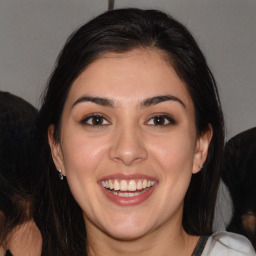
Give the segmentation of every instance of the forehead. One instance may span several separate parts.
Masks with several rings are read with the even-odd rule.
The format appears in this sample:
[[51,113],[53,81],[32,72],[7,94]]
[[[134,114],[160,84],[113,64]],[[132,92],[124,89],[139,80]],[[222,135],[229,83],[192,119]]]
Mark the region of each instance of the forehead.
[[174,69],[169,63],[164,55],[160,51],[151,49],[139,49],[124,53],[108,53],[90,64],[73,83],[68,97],[68,101],[72,101],[84,94],[84,95],[114,98],[118,101],[125,99],[136,100],[140,101],[146,98],[153,97],[157,95],[165,95],[169,94],[181,98],[187,105],[192,104],[191,98],[187,90],[186,85],[178,76]]

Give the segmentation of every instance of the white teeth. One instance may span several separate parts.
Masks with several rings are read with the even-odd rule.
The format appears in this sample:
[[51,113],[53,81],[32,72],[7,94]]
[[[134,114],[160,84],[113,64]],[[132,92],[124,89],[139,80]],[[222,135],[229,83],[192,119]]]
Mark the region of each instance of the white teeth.
[[150,186],[153,186],[156,182],[155,181],[151,181],[150,184]]
[[[132,180],[120,180],[114,179],[116,180],[112,180],[108,179],[110,180],[101,181],[101,185],[105,188],[109,189],[122,194],[121,196],[126,197],[134,196],[136,194],[141,192],[140,190],[144,189],[149,188],[155,185],[156,181],[152,181],[144,179]],[[117,191],[126,191],[126,193],[122,193]],[[131,192],[138,191],[135,193],[127,193],[128,191]]]
[[143,192],[131,192],[127,193],[126,191],[126,193],[122,192],[110,191],[115,195],[116,195],[120,197],[131,197],[138,196],[146,192],[147,190],[148,192],[148,187],[147,189],[142,191]]
[[125,180],[121,180],[120,185],[120,190],[123,191],[127,191],[128,185],[127,186],[127,181]]
[[140,179],[139,182],[137,184],[137,190],[141,190],[142,188],[142,183]]
[[119,185],[119,183],[116,179],[114,182],[114,190],[120,190]]
[[147,180],[144,179],[143,182],[142,187],[144,190],[147,186]]
[[128,187],[128,191],[136,191],[136,184],[135,180],[130,180]]
[[109,180],[109,184],[108,188],[110,188],[111,190],[115,187],[114,186],[111,180]]

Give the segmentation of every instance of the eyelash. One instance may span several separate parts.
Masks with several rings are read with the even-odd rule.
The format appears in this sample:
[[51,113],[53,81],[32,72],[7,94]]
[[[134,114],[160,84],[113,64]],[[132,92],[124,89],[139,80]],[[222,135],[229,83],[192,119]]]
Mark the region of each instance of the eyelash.
[[[111,124],[103,115],[97,114],[93,114],[91,115],[86,117],[80,121],[81,124],[90,126],[94,126],[98,127],[106,125],[110,125]],[[97,121],[96,119],[100,120],[102,122],[99,124],[93,124],[93,118],[95,122],[96,121]],[[91,122],[88,121],[91,120]],[[104,123],[105,122],[107,123]]]
[[[171,125],[175,125],[176,123],[176,122],[171,116],[163,114],[159,114],[150,118],[146,123],[146,124],[150,126],[161,127],[161,126],[164,127]],[[93,114],[86,117],[79,122],[83,125],[93,126],[96,127],[107,126],[111,124],[107,119],[107,118],[102,115],[98,114]],[[153,122],[158,122],[159,120],[160,122],[159,124]],[[149,123],[152,121],[153,123]],[[97,122],[98,122],[100,123],[97,124]],[[95,122],[96,122],[96,123],[92,123]]]
[[[152,126],[161,127],[159,126],[165,127],[171,125],[175,125],[176,123],[176,122],[171,116],[163,114],[159,114],[157,115],[156,115],[150,118],[147,122],[148,125]],[[154,123],[150,124],[149,123],[152,119],[153,123],[155,121],[157,121],[157,119],[161,121],[165,121],[164,122],[163,124],[158,124]]]

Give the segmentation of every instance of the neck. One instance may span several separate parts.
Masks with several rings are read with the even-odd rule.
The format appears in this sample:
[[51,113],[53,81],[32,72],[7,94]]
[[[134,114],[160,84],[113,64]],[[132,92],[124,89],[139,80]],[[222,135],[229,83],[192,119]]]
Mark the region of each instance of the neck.
[[[195,236],[188,235],[183,229],[181,225],[179,226],[176,225],[171,227],[170,228],[167,223],[160,227],[155,231],[141,237],[130,240],[119,240],[109,236],[100,231],[97,235],[90,236],[88,231],[88,256],[103,256],[107,255],[116,256],[126,256],[130,255],[137,256],[151,256],[155,255],[162,256],[170,255],[183,256],[190,256],[192,253],[198,241],[199,237]],[[92,239],[93,237],[98,239]]]
[[14,229],[8,237],[6,245],[6,249],[10,249],[13,255],[33,255],[38,256],[36,255],[41,255],[41,250],[42,240],[40,232],[33,220],[27,222],[22,224]]

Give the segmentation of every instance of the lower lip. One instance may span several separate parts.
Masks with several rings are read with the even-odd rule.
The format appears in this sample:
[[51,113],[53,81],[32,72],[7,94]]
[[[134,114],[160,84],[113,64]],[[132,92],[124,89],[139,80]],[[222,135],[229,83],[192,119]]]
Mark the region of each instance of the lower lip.
[[147,200],[152,194],[154,191],[156,187],[157,183],[145,192],[139,195],[131,197],[123,197],[116,195],[115,195],[100,185],[101,189],[108,199],[118,205],[123,206],[132,206],[140,204]]

